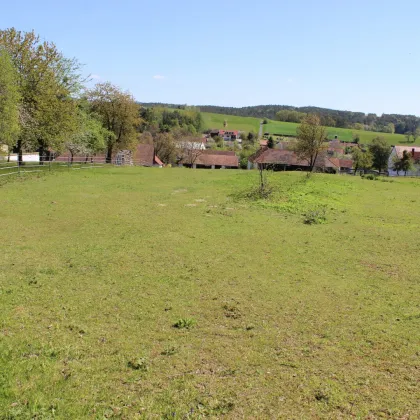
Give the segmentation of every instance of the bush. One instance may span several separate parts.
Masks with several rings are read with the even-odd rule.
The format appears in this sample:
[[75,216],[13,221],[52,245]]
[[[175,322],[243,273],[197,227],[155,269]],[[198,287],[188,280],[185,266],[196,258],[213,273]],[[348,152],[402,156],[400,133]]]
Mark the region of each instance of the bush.
[[325,208],[321,208],[317,209],[311,210],[304,214],[304,223],[309,225],[316,224],[321,224],[325,223],[327,219],[326,217],[326,213]]
[[377,180],[378,178],[379,177],[375,174],[365,174],[367,175],[362,175],[361,177],[368,180]]
[[190,318],[181,318],[173,324],[173,327],[179,329],[189,329],[194,326],[195,322],[196,321]]
[[141,358],[137,359],[133,359],[129,361],[128,360],[127,366],[132,369],[135,370],[139,370],[143,372],[147,372],[148,371],[148,367],[147,360],[144,358]]

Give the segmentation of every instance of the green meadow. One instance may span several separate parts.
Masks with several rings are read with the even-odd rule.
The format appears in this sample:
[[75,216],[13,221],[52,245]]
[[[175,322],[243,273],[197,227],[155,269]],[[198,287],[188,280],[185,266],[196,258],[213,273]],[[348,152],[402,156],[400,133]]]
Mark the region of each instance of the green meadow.
[[[250,131],[258,132],[261,119],[250,117],[243,117],[203,112],[202,114],[205,129],[217,128],[222,129],[224,121],[227,120],[229,129],[235,130]],[[362,144],[369,144],[376,137],[381,136],[385,138],[390,145],[398,145],[409,144],[405,136],[401,134],[395,134],[375,132],[338,128],[332,127],[328,127],[328,139],[334,139],[336,135],[340,140],[344,141],[351,142],[356,134],[358,135]],[[268,124],[263,125],[263,133],[267,132],[273,135],[275,134],[289,136],[295,136],[298,124],[271,120],[268,120]]]
[[[336,135],[342,141],[352,142],[354,135],[358,135],[362,144],[369,144],[376,137],[381,136],[385,138],[390,145],[396,145],[409,144],[405,136],[401,134],[397,134],[374,132],[359,130],[348,129],[332,127],[327,127],[328,134],[328,138],[333,140]],[[268,132],[271,134],[279,134],[292,136],[296,134],[296,128],[300,124],[269,120],[268,124],[264,125],[264,132]]]
[[246,117],[227,115],[212,113],[202,112],[203,121],[204,129],[224,129],[224,123],[225,119],[228,123],[227,129],[244,131],[248,132],[253,131],[257,133],[259,129],[261,120],[257,118],[251,117]]
[[[348,176],[279,172],[266,175],[273,194],[263,201],[251,192],[259,177],[256,171],[131,168],[102,168],[17,177],[0,185],[0,419],[206,418],[393,418],[419,418],[418,391],[419,380],[420,278],[418,266],[420,215],[420,180],[407,178],[371,180]],[[316,224],[307,224],[310,213],[323,215]]]

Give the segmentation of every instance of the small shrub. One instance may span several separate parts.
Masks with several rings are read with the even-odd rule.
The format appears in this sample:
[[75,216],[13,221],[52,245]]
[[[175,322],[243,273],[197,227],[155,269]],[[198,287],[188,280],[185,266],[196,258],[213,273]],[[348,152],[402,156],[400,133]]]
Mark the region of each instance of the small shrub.
[[162,354],[160,355],[169,356],[173,355],[177,353],[177,351],[176,347],[172,346],[166,346],[164,350],[160,353]]
[[326,213],[325,208],[321,208],[319,209],[309,210],[308,212],[304,214],[304,223],[309,225],[316,224],[321,224],[325,223],[327,219],[326,217]]
[[178,320],[173,324],[174,329],[175,328],[180,329],[189,329],[194,326],[195,322],[196,321],[191,318],[182,318]]
[[379,177],[375,174],[365,174],[367,175],[362,175],[363,180],[364,179],[371,180],[377,180],[378,178]]
[[148,370],[148,364],[146,359],[144,358],[139,358],[137,359],[133,359],[128,361],[127,366],[132,369],[134,370],[138,370],[143,372],[147,372]]

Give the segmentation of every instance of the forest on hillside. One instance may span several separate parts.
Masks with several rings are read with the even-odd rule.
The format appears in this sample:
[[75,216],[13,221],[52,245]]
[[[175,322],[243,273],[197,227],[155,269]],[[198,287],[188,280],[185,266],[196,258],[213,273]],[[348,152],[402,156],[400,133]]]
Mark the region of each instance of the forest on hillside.
[[[312,106],[298,107],[283,105],[262,105],[243,107],[228,107],[208,105],[200,105],[196,107],[202,112],[206,112],[247,117],[265,118],[282,121],[299,123],[306,114],[314,113],[320,116],[322,124],[329,127],[350,128],[361,130],[403,134],[418,136],[420,128],[420,118],[414,115],[388,114],[383,114],[379,116],[373,113],[368,113],[337,110]],[[146,107],[163,107],[179,109],[184,109],[187,105],[175,104],[153,103],[141,103]]]

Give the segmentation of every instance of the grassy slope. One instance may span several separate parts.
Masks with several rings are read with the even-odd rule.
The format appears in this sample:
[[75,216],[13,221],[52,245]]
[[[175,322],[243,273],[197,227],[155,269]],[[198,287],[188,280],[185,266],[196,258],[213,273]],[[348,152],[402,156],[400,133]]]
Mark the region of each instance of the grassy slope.
[[[328,127],[328,135],[332,140],[336,134],[340,140],[347,141],[352,141],[353,137],[353,134],[359,134],[362,143],[367,144],[371,142],[374,137],[381,136],[386,138],[389,144],[392,145],[408,144],[404,135],[398,134],[382,133],[339,128]],[[268,124],[264,126],[264,132],[276,133],[277,134],[292,135],[296,134],[296,129],[298,124],[270,120]]]
[[[418,405],[419,277],[417,258],[420,209],[418,180],[398,179],[393,182],[368,181],[355,177],[317,175],[308,181],[300,173],[275,173],[270,180],[278,189],[274,199],[264,204],[230,200],[230,194],[256,182],[257,173],[249,171],[196,171],[180,169],[115,168],[86,173],[78,170],[1,186],[0,321],[0,413],[8,418],[46,417],[55,414],[55,418],[101,418],[121,415],[129,418],[172,417],[227,414],[234,418],[340,418],[359,417],[419,418],[420,410]],[[308,226],[302,223],[301,212],[321,205],[327,208],[328,224]],[[195,318],[196,324],[191,330],[178,330],[172,327],[177,318]],[[143,358],[137,371],[127,366],[129,361]]]
[[224,120],[228,120],[228,129],[246,131],[246,132],[253,131],[257,133],[259,129],[260,119],[251,117],[243,117],[210,113],[203,112],[202,114],[205,129],[223,129]]
[[[260,119],[251,117],[242,117],[202,112],[205,129],[214,128],[223,128],[223,123],[225,119],[228,121],[228,128],[233,129],[258,132]],[[361,139],[361,142],[367,144],[371,142],[374,137],[381,136],[385,137],[390,145],[395,145],[408,144],[404,135],[363,131],[329,127],[328,130],[329,138],[333,139],[336,134],[342,141],[352,141],[353,137],[353,133],[358,133]],[[295,135],[298,124],[269,120],[269,123],[265,125],[263,131],[272,134]]]

